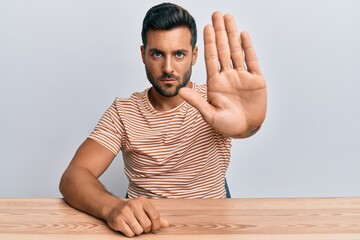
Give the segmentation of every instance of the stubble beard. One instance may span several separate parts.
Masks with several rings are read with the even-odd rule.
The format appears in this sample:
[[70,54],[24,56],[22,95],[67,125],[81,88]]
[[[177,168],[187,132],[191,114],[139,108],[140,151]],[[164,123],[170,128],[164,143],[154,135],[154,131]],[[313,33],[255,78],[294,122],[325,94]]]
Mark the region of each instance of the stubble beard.
[[174,84],[167,84],[163,87],[156,83],[161,81],[161,79],[167,78],[171,78],[176,79],[177,82],[179,81],[180,77],[173,74],[164,74],[159,77],[155,78],[151,73],[147,67],[145,64],[145,66],[146,74],[149,81],[157,92],[163,96],[168,97],[172,97],[177,96],[179,91],[181,88],[186,86],[190,79],[192,71],[192,67],[190,64],[189,70],[183,74],[180,83],[177,83],[174,90]]

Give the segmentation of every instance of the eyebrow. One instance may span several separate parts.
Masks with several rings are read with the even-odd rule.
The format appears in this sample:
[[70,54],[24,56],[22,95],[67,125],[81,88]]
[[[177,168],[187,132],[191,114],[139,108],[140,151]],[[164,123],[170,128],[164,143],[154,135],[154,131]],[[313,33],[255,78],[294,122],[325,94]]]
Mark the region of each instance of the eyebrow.
[[[173,53],[188,53],[189,51],[185,49],[180,49],[173,51]],[[149,52],[158,52],[162,54],[164,54],[164,51],[162,51],[156,48],[151,48],[150,50],[149,48]]]

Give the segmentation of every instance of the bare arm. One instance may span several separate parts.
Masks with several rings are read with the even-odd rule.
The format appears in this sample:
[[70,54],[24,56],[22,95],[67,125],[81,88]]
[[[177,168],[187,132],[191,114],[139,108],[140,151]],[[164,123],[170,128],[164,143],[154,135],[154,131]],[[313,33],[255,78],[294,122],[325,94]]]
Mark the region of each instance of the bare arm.
[[113,153],[101,145],[91,139],[87,139],[79,148],[71,162],[61,178],[60,185],[60,190],[63,195],[65,200],[72,206],[80,210],[104,220],[108,223],[109,227],[117,231],[123,232],[126,236],[131,237],[138,234],[158,231],[161,227],[165,227],[169,224],[163,219],[161,219],[159,214],[148,199],[141,197],[137,199],[127,200],[119,198],[106,191],[104,187],[98,179],[101,175],[109,166],[115,157]]

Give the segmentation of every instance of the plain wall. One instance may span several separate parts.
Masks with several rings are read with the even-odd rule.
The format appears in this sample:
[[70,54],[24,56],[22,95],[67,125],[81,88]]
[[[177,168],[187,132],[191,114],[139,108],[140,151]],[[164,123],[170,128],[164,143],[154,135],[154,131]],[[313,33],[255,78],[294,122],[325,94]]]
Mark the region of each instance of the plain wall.
[[[326,0],[290,1],[283,0],[261,1],[248,0],[214,1],[183,0],[175,2],[189,10],[197,21],[199,36],[199,60],[193,71],[192,81],[205,84],[206,78],[203,51],[202,29],[210,20],[211,13],[216,10],[234,15],[239,29],[247,31],[251,34],[268,88],[268,111],[266,120],[260,132],[251,138],[233,141],[232,157],[227,177],[233,197],[285,197],[360,196],[360,68],[359,64],[360,48],[360,1],[343,0],[333,1]],[[140,56],[140,35],[142,19],[149,8],[162,1],[74,0],[0,0],[0,197],[60,197],[58,186],[59,179],[78,147],[93,129],[103,113],[116,97],[128,97],[133,91],[141,91],[149,86]],[[127,186],[120,153],[101,179],[109,190],[120,196],[124,196]]]

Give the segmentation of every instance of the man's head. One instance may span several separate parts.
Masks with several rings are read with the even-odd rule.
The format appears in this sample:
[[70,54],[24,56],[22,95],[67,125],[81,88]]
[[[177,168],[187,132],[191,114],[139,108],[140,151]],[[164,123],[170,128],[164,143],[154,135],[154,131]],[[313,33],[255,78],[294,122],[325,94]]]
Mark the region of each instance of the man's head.
[[143,46],[146,47],[147,45],[147,34],[149,30],[170,30],[180,26],[186,27],[190,30],[191,36],[191,44],[193,49],[195,48],[197,40],[197,32],[196,23],[194,19],[188,11],[177,5],[170,3],[163,3],[158,5],[157,5],[148,10],[143,21],[142,30],[141,34],[142,38]]
[[180,88],[191,85],[189,81],[191,76],[192,68],[196,61],[197,57],[198,49],[196,45],[196,28],[195,21],[191,15],[184,9],[176,5],[168,3],[164,3],[153,7],[148,11],[144,19],[142,34],[143,46],[141,46],[141,52],[143,61],[148,79],[156,91],[151,90],[150,94],[159,94],[166,97],[173,97],[177,95]]

